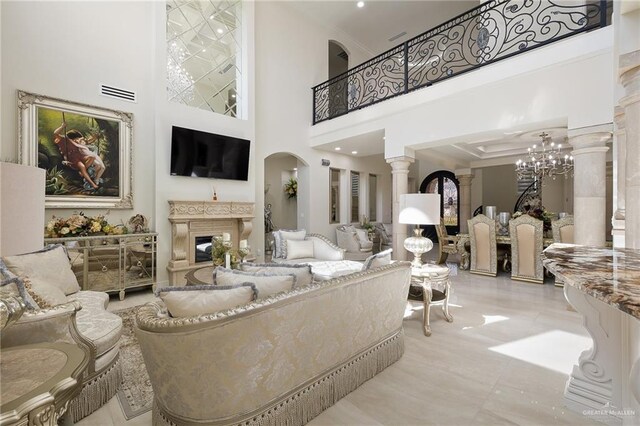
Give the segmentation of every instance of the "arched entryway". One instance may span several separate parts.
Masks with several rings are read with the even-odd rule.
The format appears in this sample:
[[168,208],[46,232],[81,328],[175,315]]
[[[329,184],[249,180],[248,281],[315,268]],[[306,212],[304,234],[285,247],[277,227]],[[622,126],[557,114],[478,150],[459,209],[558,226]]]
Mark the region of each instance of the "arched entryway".
[[[345,48],[339,43],[333,40],[329,40],[328,45],[328,79],[332,79],[344,74],[348,71],[349,61],[349,55]],[[343,114],[347,112],[347,92],[348,82],[346,77],[338,80],[329,87],[329,116],[332,117]]]
[[[460,232],[460,214],[459,183],[454,173],[446,170],[441,170],[432,173],[423,180],[420,186],[420,193],[436,193],[441,195],[441,215],[448,232],[451,236]],[[425,226],[423,233],[428,237],[434,239],[436,235],[434,226]]]

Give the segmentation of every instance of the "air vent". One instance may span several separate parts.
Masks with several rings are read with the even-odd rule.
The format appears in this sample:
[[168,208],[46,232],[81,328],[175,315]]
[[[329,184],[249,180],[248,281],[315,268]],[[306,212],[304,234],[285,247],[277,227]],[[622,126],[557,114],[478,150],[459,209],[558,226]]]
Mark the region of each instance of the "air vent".
[[221,70],[220,72],[219,70],[219,74],[223,74],[230,70],[233,66],[234,65],[230,63]]
[[131,102],[137,103],[137,96],[135,92],[103,84],[101,84],[100,89],[100,94],[109,97]]
[[401,37],[406,35],[408,33],[405,31],[402,32],[388,39],[389,42],[392,42],[400,38]]

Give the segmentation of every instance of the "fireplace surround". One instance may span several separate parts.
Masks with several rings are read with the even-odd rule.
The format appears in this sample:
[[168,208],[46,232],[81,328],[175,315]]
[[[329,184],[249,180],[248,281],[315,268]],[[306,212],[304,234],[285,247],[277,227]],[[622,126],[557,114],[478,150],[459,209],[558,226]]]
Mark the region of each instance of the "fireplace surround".
[[196,258],[196,239],[201,243],[203,237],[220,236],[224,233],[229,233],[234,248],[238,247],[239,241],[248,238],[252,230],[252,221],[254,217],[255,204],[251,202],[195,201],[182,201],[170,200],[169,220],[172,228],[171,245],[171,259],[168,263],[167,267],[170,285],[182,285],[186,284],[185,274],[194,269],[212,265],[212,261],[204,261]]

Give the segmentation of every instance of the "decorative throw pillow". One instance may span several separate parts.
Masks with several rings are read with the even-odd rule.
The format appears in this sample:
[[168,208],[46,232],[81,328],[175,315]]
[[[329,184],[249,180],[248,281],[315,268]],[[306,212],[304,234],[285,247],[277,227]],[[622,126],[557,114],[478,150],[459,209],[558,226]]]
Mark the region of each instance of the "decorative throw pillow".
[[207,286],[171,287],[161,288],[155,292],[164,302],[171,316],[176,318],[210,314],[244,305],[254,300],[257,294],[255,286],[250,283],[243,283],[231,286],[221,286],[217,285]]
[[310,285],[312,281],[313,277],[311,266],[307,264],[290,264],[284,265],[280,263],[248,263],[241,263],[240,267],[242,271],[247,272],[273,274],[284,275],[293,274],[296,278],[294,288]]
[[294,230],[290,231],[288,230],[282,230],[278,231],[279,233],[280,252],[281,258],[287,258],[287,240],[304,240],[306,237],[306,230],[303,229],[298,231]]
[[282,258],[281,251],[280,235],[280,231],[273,231],[272,234],[274,238],[274,246],[272,258]]
[[294,259],[313,258],[314,256],[314,246],[313,241],[309,240],[304,240],[300,241],[294,240],[287,240],[287,259],[290,260]]
[[363,270],[366,270],[390,264],[391,262],[391,257],[392,249],[387,249],[369,257],[364,261]]
[[27,292],[33,299],[40,309],[44,309],[67,303],[67,299],[64,293],[58,288],[43,281],[33,282],[27,277],[20,277],[22,278]]
[[369,240],[367,230],[358,228],[356,228],[355,231],[357,236],[360,243],[367,243],[371,241]]
[[25,304],[28,309],[39,309],[38,305],[26,290],[24,282],[21,278],[11,272],[6,266],[4,262],[0,259],[0,292],[6,294],[22,298]]
[[81,290],[76,277],[71,268],[69,259],[63,246],[59,245],[55,245],[36,252],[25,254],[5,257],[3,259],[9,269],[18,276],[28,276],[34,287],[38,287],[42,283],[54,286],[61,290],[66,295],[72,294]]
[[288,274],[280,275],[268,273],[246,272],[218,267],[216,270],[216,285],[226,286],[239,284],[245,282],[254,283],[257,289],[258,298],[263,299],[273,294],[291,290],[295,284],[295,274]]

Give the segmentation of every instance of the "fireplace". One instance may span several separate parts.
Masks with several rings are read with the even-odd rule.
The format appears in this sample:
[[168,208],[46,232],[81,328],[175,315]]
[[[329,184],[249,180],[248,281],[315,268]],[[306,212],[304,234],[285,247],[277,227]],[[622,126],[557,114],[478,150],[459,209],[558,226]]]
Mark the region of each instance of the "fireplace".
[[229,202],[213,201],[209,202],[183,201],[169,201],[170,207],[169,221],[172,225],[171,258],[167,266],[169,274],[169,281],[171,285],[185,285],[185,274],[191,270],[206,266],[212,265],[210,253],[211,240],[213,236],[220,236],[224,233],[229,233],[233,247],[237,248],[241,239],[248,239],[252,229],[252,221],[254,217],[254,203],[242,202]]

